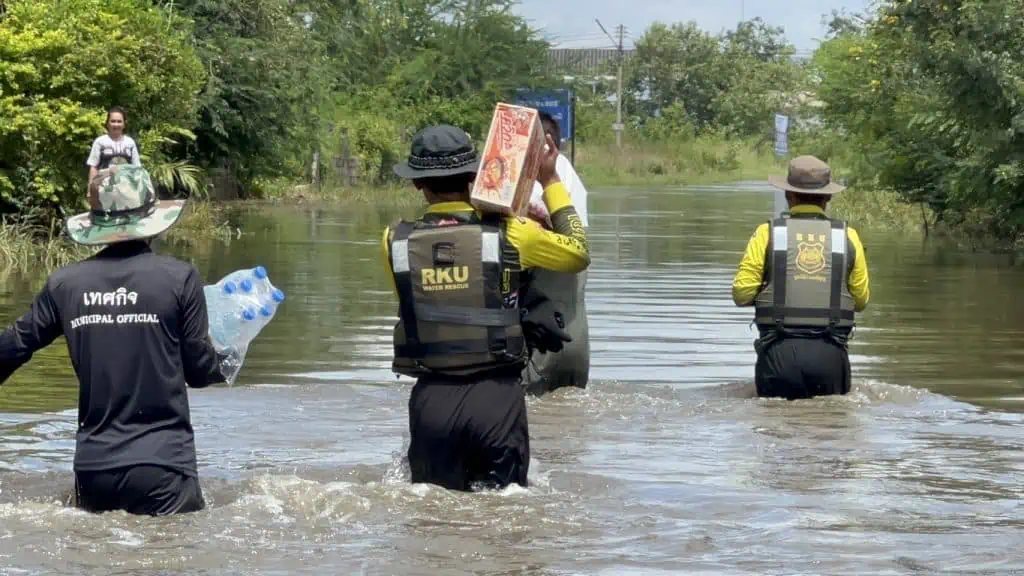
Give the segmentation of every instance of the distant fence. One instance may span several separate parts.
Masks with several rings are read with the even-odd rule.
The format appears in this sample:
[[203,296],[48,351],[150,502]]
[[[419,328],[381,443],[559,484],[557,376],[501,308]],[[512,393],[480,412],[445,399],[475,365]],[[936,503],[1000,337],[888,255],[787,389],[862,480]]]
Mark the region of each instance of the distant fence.
[[[562,48],[549,49],[548,60],[549,64],[556,69],[563,72],[591,73],[600,71],[606,64],[613,66],[617,63],[618,49]],[[628,49],[623,51],[623,57],[628,60],[634,53],[634,49]]]
[[[548,57],[549,65],[559,72],[572,73],[595,73],[603,70],[611,72],[617,63],[618,51],[614,48],[554,48],[549,50]],[[798,62],[805,62],[811,59],[813,51],[804,49],[796,51],[790,58]],[[635,54],[635,49],[625,49],[623,53],[624,60],[628,62]]]

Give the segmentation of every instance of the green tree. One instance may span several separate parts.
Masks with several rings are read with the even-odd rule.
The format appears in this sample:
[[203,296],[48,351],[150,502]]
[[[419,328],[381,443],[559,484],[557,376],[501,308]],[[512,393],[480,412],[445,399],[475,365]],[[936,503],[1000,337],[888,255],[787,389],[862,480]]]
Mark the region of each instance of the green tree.
[[830,14],[822,17],[822,23],[827,29],[826,38],[831,39],[839,36],[852,35],[863,35],[870,19],[868,15],[860,13],[848,13],[845,8],[838,10],[833,9]]
[[85,162],[92,140],[104,131],[105,109],[117,103],[127,110],[130,131],[137,135],[142,153],[159,153],[141,144],[162,142],[162,136],[177,134],[192,126],[196,111],[194,95],[205,77],[201,65],[190,43],[191,22],[176,11],[135,0],[110,3],[99,0],[63,0],[59,2],[8,0],[0,25],[0,196],[9,211],[30,211],[41,207],[77,210],[85,205]]
[[820,97],[828,103],[828,118],[854,142],[880,186],[897,191],[905,200],[927,202],[949,223],[973,226],[1017,243],[1024,235],[1024,42],[1020,40],[1019,23],[1024,21],[1024,3],[1019,0],[885,1],[862,34],[846,32],[825,44],[816,60],[821,80]]
[[774,114],[783,111],[789,106],[804,83],[806,72],[791,59],[796,49],[785,40],[782,27],[770,27],[759,18],[740,23],[735,31],[727,32],[722,39],[723,52],[718,73],[725,77],[728,88],[717,95],[713,103],[715,121],[728,133],[741,136],[758,135],[768,138],[774,133]]
[[692,123],[699,128],[709,125],[714,121],[714,101],[720,93],[728,88],[728,78],[721,73],[722,56],[718,39],[697,27],[696,22],[678,23],[668,26],[659,22],[651,25],[635,43],[635,54],[631,62],[631,77],[628,84],[631,93],[636,94],[648,93],[649,99],[646,104],[636,105],[636,110],[648,116],[653,116],[654,111],[677,104],[683,106]]
[[323,96],[321,74],[327,64],[320,44],[314,41],[299,7],[285,0],[179,0],[177,6],[195,21],[195,46],[209,74],[199,94],[199,120],[195,158],[202,165],[208,167],[227,166],[244,186],[259,176],[278,175],[299,170],[296,157],[307,157],[313,149],[317,127],[316,109]]
[[738,54],[752,58],[762,62],[778,62],[786,60],[794,54],[795,50],[786,40],[783,27],[771,27],[759,17],[738,24],[736,30],[726,32],[722,40],[727,54]]
[[685,111],[686,119],[678,129],[713,130],[739,136],[766,134],[771,130],[773,114],[781,110],[793,99],[803,82],[805,74],[792,59],[793,47],[786,42],[782,29],[768,26],[760,18],[738,24],[736,29],[715,37],[692,23],[652,24],[636,43],[636,52],[630,67],[629,94],[634,101],[643,93],[648,99],[631,107],[641,115],[649,138],[676,132],[665,128],[666,117],[678,117],[678,111]]
[[[460,126],[482,143],[487,131],[496,101],[510,101],[516,88],[551,85],[547,72],[547,46],[521,17],[511,12],[513,2],[504,0],[369,0],[338,10],[325,10],[317,35],[328,33],[335,25],[344,31],[345,45],[325,38],[331,59],[354,65],[338,67],[337,86],[348,87],[337,91],[330,116],[335,127],[347,129],[355,151],[362,160],[362,172],[378,181],[391,178],[390,164],[406,152],[403,137],[427,124],[446,123]],[[337,133],[320,132],[331,147],[337,147]]]

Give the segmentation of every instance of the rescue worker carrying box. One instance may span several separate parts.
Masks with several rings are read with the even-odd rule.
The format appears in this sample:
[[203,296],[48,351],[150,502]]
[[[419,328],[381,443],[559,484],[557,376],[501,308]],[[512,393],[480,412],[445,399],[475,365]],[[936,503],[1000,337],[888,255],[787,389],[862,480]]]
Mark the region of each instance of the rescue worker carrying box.
[[586,234],[555,169],[558,151],[548,137],[537,180],[544,186],[544,200],[552,216],[553,232],[526,218],[479,212],[470,204],[470,187],[478,171],[479,157],[468,135],[461,129],[443,125],[426,128],[414,137],[408,161],[393,167],[399,177],[410,179],[430,204],[425,214],[413,222],[401,221],[385,229],[382,240],[385,260],[399,300],[399,320],[394,328],[394,372],[416,378],[409,400],[410,443],[408,457],[414,483],[431,483],[455,490],[471,490],[477,487],[500,488],[515,483],[526,487],[530,457],[525,392],[519,381],[531,348],[558,349],[570,339],[554,303],[538,294],[525,294],[524,272],[535,267],[575,273],[588,268],[590,260]]

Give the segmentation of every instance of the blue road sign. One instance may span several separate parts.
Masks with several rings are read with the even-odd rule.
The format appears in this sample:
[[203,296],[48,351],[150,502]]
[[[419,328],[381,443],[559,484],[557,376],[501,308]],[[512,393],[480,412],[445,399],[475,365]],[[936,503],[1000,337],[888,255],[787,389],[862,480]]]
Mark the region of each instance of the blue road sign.
[[563,141],[574,139],[575,125],[572,106],[573,94],[571,90],[565,89],[542,91],[532,91],[525,89],[517,89],[515,104],[533,108],[551,115],[559,124]]

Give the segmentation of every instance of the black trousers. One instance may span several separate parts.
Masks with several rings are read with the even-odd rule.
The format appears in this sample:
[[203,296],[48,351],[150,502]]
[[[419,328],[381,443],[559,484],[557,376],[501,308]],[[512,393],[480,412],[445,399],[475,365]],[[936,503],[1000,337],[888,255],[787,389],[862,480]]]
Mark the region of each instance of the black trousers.
[[503,488],[514,483],[526,487],[530,456],[528,427],[524,388],[517,373],[478,378],[421,377],[413,387],[409,401],[409,423],[411,439],[408,454],[413,483],[431,483],[453,490],[468,491],[478,488]]
[[758,397],[781,397],[791,400],[812,398],[816,396],[848,394],[851,386],[851,371],[848,350],[830,340],[818,338],[783,338],[772,343],[764,350],[759,352],[755,369],[755,383]]
[[159,516],[194,512],[206,508],[198,478],[162,466],[140,465],[103,471],[79,471],[75,472],[76,484],[76,503],[79,508],[96,513],[117,510],[124,510],[131,514]]

